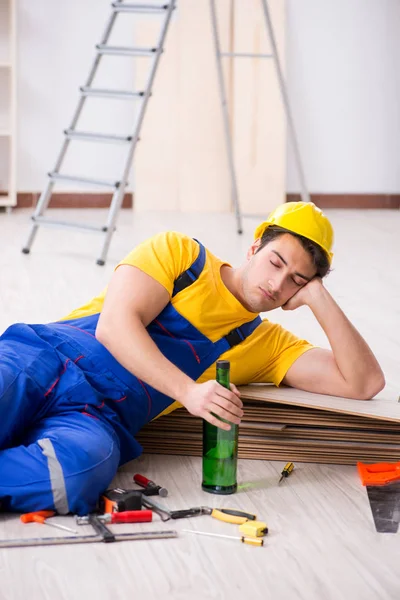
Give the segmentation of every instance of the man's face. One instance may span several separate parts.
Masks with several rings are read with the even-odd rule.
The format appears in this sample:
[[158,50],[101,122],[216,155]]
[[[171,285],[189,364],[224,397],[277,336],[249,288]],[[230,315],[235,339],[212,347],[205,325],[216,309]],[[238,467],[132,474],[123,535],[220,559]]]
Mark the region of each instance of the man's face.
[[242,274],[242,299],[245,306],[253,312],[263,312],[272,310],[284,304],[316,275],[316,270],[312,262],[311,256],[305,251],[299,240],[289,234],[283,234],[270,242],[257,253],[260,244],[260,240],[255,241],[250,248],[247,255],[247,263],[244,267]]

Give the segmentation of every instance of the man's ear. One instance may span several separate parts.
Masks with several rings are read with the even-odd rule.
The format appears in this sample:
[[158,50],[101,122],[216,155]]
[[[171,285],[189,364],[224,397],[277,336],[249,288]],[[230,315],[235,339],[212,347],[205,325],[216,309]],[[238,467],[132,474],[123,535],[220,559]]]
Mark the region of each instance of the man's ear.
[[247,259],[250,260],[252,256],[256,253],[261,244],[261,238],[259,238],[255,240],[249,248],[247,252]]

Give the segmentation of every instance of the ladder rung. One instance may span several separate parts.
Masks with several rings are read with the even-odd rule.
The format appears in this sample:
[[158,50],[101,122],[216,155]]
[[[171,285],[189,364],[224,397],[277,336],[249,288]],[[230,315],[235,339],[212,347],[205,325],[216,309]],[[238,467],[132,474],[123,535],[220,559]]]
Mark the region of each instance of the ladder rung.
[[52,219],[47,218],[42,216],[31,216],[33,221],[44,225],[53,226],[63,226],[68,228],[72,228],[83,229],[91,231],[100,232],[102,233],[107,231],[107,227],[103,226],[97,226],[86,224],[82,224],[66,221],[60,221]]
[[118,55],[127,56],[151,56],[157,52],[157,48],[134,48],[126,47],[110,46],[103,44],[98,44],[96,47],[100,54]]
[[273,58],[273,54],[269,54],[249,53],[239,53],[225,52],[221,52],[220,55],[221,57],[252,58]]
[[134,92],[121,90],[103,89],[91,88],[83,85],[80,89],[81,93],[86,96],[91,96],[104,97],[117,98],[131,100],[136,100],[143,97],[145,92],[142,91],[138,92]]
[[137,4],[133,4],[129,3],[125,4],[119,2],[115,2],[111,4],[115,12],[133,12],[150,13],[150,14],[158,12],[163,12],[169,8],[169,4],[157,5]]
[[114,182],[103,180],[99,180],[77,176],[65,175],[58,173],[54,172],[50,172],[48,175],[52,180],[56,181],[68,181],[92,185],[97,185],[103,187],[110,187],[116,189],[119,187],[120,183],[119,181]]
[[63,131],[68,139],[77,139],[97,142],[126,143],[132,141],[132,136],[123,136],[107,134],[99,134],[95,133],[78,131],[69,129]]

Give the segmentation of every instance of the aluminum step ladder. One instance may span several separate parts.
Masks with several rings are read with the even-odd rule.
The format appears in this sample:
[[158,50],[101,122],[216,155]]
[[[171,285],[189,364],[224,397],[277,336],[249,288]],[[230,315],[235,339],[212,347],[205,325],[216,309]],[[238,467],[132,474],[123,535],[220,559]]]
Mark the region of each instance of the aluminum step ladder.
[[[104,265],[116,223],[117,216],[122,204],[135,151],[148,102],[164,45],[172,14],[177,0],[170,0],[165,4],[149,4],[127,3],[117,0],[111,4],[112,12],[100,42],[96,47],[96,55],[85,85],[80,88],[80,97],[70,125],[64,132],[65,136],[55,167],[48,175],[48,182],[40,197],[32,218],[33,224],[26,244],[22,250],[25,255],[29,253],[40,225],[72,227],[105,234],[100,256],[97,261],[97,265]],[[106,226],[100,226],[60,221],[47,218],[43,215],[49,204],[54,186],[58,181],[103,187],[113,191]],[[86,178],[62,173],[61,168],[70,143],[74,140],[84,140],[89,142],[126,144],[127,151],[120,179],[116,181]],[[77,125],[86,101],[88,97],[105,97],[115,99],[140,102],[135,127],[131,134],[124,136],[79,131]],[[149,68],[147,83],[143,91],[132,91],[93,88],[92,85],[103,55],[138,57],[152,57],[152,63]],[[109,46],[108,42],[117,18],[122,13],[136,13],[159,14],[163,17],[158,41],[155,47],[147,48]]]
[[249,58],[272,59],[274,62],[287,122],[288,129],[295,160],[301,188],[301,197],[304,202],[309,202],[310,198],[307,188],[294,124],[282,69],[280,63],[279,56],[267,0],[260,0],[262,10],[264,15],[267,34],[272,50],[271,54],[238,53],[221,51],[219,32],[215,0],[210,0],[210,8],[212,28],[215,50],[220,97],[221,101],[226,148],[231,182],[231,195],[236,217],[237,231],[241,234],[243,230],[242,223],[242,216],[246,216],[241,213],[231,133],[227,96],[222,64],[222,59],[226,57],[235,58]]

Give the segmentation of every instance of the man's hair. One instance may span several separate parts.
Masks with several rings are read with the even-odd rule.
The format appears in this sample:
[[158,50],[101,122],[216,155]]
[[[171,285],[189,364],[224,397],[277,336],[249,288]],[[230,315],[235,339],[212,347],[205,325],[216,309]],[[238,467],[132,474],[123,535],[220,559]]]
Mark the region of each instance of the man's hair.
[[308,253],[311,256],[313,264],[316,269],[318,277],[324,278],[330,271],[330,265],[328,257],[326,253],[319,245],[305,237],[281,227],[276,225],[271,225],[266,228],[261,238],[261,243],[257,251],[259,251],[273,240],[284,234],[288,233],[299,240],[302,246]]

